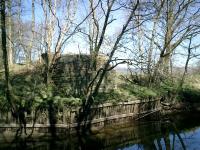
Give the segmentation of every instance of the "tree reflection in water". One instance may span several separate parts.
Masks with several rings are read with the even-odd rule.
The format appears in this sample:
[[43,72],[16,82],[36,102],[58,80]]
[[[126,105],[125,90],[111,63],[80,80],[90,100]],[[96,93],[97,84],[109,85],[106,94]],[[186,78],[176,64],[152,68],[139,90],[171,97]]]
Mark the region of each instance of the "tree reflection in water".
[[[170,117],[166,119],[162,119],[155,121],[141,121],[119,126],[113,126],[107,127],[100,131],[96,134],[84,135],[69,135],[61,139],[53,139],[45,137],[37,139],[31,138],[33,139],[19,138],[19,137],[11,142],[6,142],[0,135],[0,149],[6,150],[10,149],[49,150],[53,150],[57,149],[62,150],[96,150],[110,150],[117,149],[132,150],[136,149],[153,150],[153,149],[162,150],[190,149],[191,145],[190,145],[192,138],[187,138],[192,132],[196,131],[196,135],[194,140],[192,143],[193,148],[200,148],[199,145],[198,140],[200,137],[200,119],[199,114],[195,115],[194,114],[190,115],[178,115]],[[198,142],[193,142],[196,140]]]
[[[168,120],[169,121],[161,121],[159,129],[160,129],[160,135],[156,136],[148,137],[147,139],[143,138],[141,138],[141,142],[140,144],[142,148],[143,149],[148,150],[152,150],[156,149],[161,150],[165,149],[168,150],[172,150],[176,149],[176,144],[177,144],[180,143],[181,149],[185,150],[186,148],[184,141],[176,127],[176,125],[172,122]],[[175,141],[176,137],[178,139]],[[175,144],[175,142],[176,142],[178,143]],[[151,130],[153,130],[152,128]]]

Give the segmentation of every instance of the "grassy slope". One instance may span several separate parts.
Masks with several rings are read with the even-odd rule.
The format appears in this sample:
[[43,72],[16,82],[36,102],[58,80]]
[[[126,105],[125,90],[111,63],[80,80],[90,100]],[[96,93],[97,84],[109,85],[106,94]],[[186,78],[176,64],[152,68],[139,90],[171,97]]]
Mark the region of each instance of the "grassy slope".
[[[126,101],[130,101],[138,99],[146,99],[159,98],[167,94],[168,91],[173,92],[177,91],[179,100],[194,102],[199,102],[200,100],[200,75],[191,75],[186,78],[185,83],[182,90],[177,89],[178,82],[168,82],[162,83],[159,87],[153,86],[155,87],[147,87],[143,85],[135,84],[131,84],[123,80],[121,77],[122,74],[118,73],[114,79],[117,88],[110,91],[106,93],[100,93],[96,99],[96,101],[102,102],[102,103],[106,101],[115,103],[116,102]],[[37,81],[37,85],[42,87],[42,91],[44,86],[39,84],[43,81],[42,80],[38,73],[34,73],[38,71],[41,71],[41,67],[37,66],[35,71],[33,66],[19,65],[15,65],[10,69],[11,71],[11,76],[14,87],[15,90],[19,90],[26,92],[30,94],[33,89],[29,87],[31,87],[33,83],[32,82],[36,80]],[[3,92],[3,88],[0,88],[0,93],[2,96]],[[38,91],[40,91],[41,87],[38,87]],[[2,81],[0,85],[2,87],[3,87]],[[24,95],[22,94],[23,97],[27,94],[25,92]],[[16,93],[17,95],[17,91],[13,91]],[[62,97],[64,96],[62,95],[58,95]]]

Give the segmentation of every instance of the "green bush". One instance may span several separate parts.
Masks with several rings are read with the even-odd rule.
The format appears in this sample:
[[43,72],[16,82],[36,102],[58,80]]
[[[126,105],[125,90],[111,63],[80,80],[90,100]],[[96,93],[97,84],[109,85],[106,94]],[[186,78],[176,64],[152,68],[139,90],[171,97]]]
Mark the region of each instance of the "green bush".
[[126,84],[121,87],[129,93],[129,95],[133,95],[141,99],[145,99],[156,98],[158,95],[157,91],[156,90],[156,89],[148,87],[138,85],[132,84],[133,85],[129,84]]

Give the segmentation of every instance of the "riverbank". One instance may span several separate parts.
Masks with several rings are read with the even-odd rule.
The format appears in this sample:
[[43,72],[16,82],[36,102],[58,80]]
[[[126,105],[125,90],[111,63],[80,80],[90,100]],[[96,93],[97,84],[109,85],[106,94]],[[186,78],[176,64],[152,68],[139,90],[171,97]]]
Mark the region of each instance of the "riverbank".
[[[155,119],[146,118],[142,120],[137,121],[133,120],[128,123],[118,124],[113,124],[105,127],[89,135],[86,135],[68,134],[64,136],[58,136],[58,138],[52,138],[47,135],[41,135],[37,134],[31,138],[20,137],[12,140],[8,138],[3,140],[4,139],[0,138],[0,149],[4,150],[11,149],[21,149],[23,148],[39,150],[67,149],[69,150],[84,149],[110,150],[117,149],[123,149],[127,148],[132,149],[137,149],[139,145],[141,149],[145,146],[151,149],[156,147],[160,144],[163,149],[171,143],[169,147],[176,149],[183,149],[183,146],[189,149],[194,148],[199,149],[199,143],[198,143],[200,132],[199,133],[200,121],[200,113],[177,113],[175,114],[167,115],[166,117],[161,116]],[[168,142],[165,140],[162,139],[168,139]],[[185,138],[189,136],[191,138]],[[180,142],[182,139],[182,143]]]
[[[74,131],[79,123],[82,126],[86,124],[91,126],[91,130],[97,130],[106,126],[110,124],[123,122],[128,122],[133,119],[149,113],[159,111],[160,109],[160,99],[151,99],[147,100],[136,100],[128,102],[122,102],[114,104],[112,103],[106,103],[92,106],[89,111],[90,112],[87,117],[88,119],[83,122],[77,122],[77,117],[80,107],[71,108],[65,107],[63,109],[59,109],[59,111],[54,111],[53,115],[50,109],[41,109],[36,116],[34,111],[33,111],[26,115],[26,126],[27,130],[30,129],[37,133],[38,132],[42,132],[46,133],[51,132],[51,128],[59,129],[55,132],[70,132]],[[5,113],[1,112],[0,117],[1,115],[1,120],[0,127],[6,131],[8,129],[16,131],[20,124],[15,122],[17,121],[12,116],[10,111]],[[55,119],[55,124],[52,124],[52,119]]]
[[[86,124],[90,126],[90,131],[95,132],[108,126],[111,126],[115,124],[121,125],[119,124],[129,123],[133,121],[139,121],[144,120],[149,118],[154,120],[160,117],[177,113],[189,113],[193,112],[198,113],[200,109],[200,103],[196,103],[194,104],[190,103],[186,103],[180,102],[173,105],[169,105],[160,101],[159,99],[155,100],[140,100],[115,104],[109,103],[102,104],[91,107],[91,113],[86,122],[80,122],[81,126]],[[32,111],[30,114],[26,114],[26,121],[27,119],[26,130],[28,135],[24,135],[22,132],[22,136],[27,137],[32,133],[31,137],[39,134],[41,136],[51,136],[52,130],[56,133],[53,134],[63,135],[64,136],[72,133],[76,133],[76,128],[79,122],[76,122],[76,116],[80,108],[69,109],[65,108],[54,114],[56,118],[56,124],[50,124],[51,120],[50,119],[48,110],[44,110],[40,111],[36,117]],[[1,114],[2,118],[0,125],[0,130],[3,135],[8,136],[14,137],[20,127],[20,124],[16,122],[15,118],[12,118],[11,113]]]
[[173,104],[167,104],[161,103],[162,110],[161,111],[161,112],[163,115],[168,114],[179,113],[183,112],[184,114],[184,112],[188,113],[193,112],[200,112],[200,103],[183,102],[178,102],[172,105]]

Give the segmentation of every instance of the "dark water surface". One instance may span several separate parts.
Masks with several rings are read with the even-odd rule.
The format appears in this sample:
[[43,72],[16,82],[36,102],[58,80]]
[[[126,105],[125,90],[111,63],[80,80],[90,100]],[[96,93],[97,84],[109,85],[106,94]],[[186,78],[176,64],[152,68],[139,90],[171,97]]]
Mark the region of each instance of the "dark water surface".
[[5,140],[6,138],[1,135],[0,145],[0,149],[7,150],[13,149],[17,149],[24,150],[24,149],[31,150],[76,150],[80,149],[89,150],[153,150],[155,149],[162,150],[169,149],[180,150],[184,149],[191,150],[200,150],[200,113],[183,113],[181,114],[177,114],[151,120],[148,119],[137,122],[132,122],[127,124],[121,125],[113,125],[100,130],[95,134],[83,136],[69,135],[64,138],[60,139],[53,139],[45,137],[34,139],[19,138],[14,140]]

